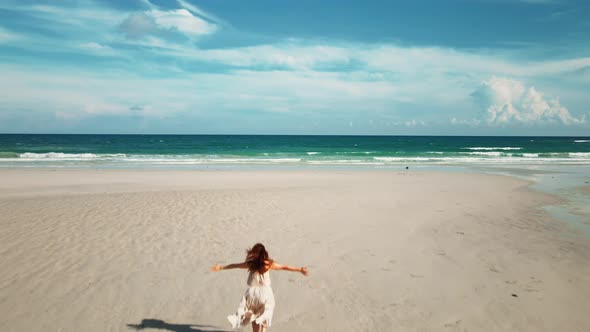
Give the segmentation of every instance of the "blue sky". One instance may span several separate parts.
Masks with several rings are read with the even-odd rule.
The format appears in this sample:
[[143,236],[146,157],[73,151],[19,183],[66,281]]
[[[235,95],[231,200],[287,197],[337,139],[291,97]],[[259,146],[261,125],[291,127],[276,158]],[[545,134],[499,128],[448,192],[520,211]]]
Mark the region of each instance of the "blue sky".
[[543,135],[590,135],[590,3],[584,1],[556,0],[340,1],[119,0],[1,1],[0,10],[0,132],[53,133],[322,134]]

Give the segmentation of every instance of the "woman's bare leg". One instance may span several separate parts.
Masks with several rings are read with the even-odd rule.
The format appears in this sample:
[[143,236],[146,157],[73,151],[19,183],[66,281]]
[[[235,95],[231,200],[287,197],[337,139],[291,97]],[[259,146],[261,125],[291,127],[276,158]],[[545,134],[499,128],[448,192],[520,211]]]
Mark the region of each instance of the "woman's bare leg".
[[252,328],[253,332],[261,332],[260,329],[261,326],[254,322],[252,322]]

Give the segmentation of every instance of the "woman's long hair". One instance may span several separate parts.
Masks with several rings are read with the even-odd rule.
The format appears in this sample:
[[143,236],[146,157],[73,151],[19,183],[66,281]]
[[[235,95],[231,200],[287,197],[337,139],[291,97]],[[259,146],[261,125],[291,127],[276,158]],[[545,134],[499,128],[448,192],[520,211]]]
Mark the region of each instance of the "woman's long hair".
[[272,259],[269,258],[269,255],[265,248],[263,244],[257,242],[252,248],[247,250],[246,263],[250,272],[266,272],[269,261],[272,265]]

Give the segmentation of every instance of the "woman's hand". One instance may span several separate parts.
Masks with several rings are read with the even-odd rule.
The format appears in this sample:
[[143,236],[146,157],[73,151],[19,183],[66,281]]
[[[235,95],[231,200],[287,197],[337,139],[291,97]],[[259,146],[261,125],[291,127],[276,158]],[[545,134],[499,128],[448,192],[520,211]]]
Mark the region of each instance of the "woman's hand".
[[304,276],[308,276],[309,273],[307,267],[302,267],[301,266],[300,271]]
[[214,265],[211,269],[212,272],[217,272],[223,269],[223,266],[219,265]]

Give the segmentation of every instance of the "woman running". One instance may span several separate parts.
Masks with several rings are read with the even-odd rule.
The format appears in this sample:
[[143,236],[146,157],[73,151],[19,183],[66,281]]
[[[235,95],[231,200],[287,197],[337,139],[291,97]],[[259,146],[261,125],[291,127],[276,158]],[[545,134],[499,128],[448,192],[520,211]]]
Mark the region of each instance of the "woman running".
[[247,250],[246,258],[244,262],[224,266],[216,265],[212,267],[212,271],[216,272],[222,270],[239,268],[249,270],[249,274],[247,282],[248,287],[243,297],[235,314],[227,316],[233,328],[236,328],[250,324],[252,325],[253,332],[265,332],[267,327],[270,327],[275,303],[269,272],[271,270],[282,270],[295,272],[299,272],[306,276],[308,275],[308,271],[306,267],[302,267],[298,268],[279,264],[270,259],[269,255],[265,248],[261,243],[257,243],[251,249]]

